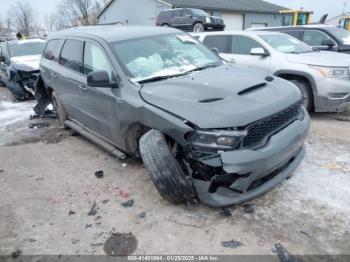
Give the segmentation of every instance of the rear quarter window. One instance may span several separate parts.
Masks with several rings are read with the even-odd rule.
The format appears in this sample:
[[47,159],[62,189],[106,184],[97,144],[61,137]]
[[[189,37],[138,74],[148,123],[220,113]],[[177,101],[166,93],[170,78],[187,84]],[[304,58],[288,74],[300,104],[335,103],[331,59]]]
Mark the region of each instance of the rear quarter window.
[[56,39],[58,40],[51,40],[48,42],[44,51],[44,58],[49,60],[58,61],[59,54],[60,50],[59,47],[60,49],[61,40]]
[[61,64],[71,69],[80,73],[83,73],[83,52],[84,42],[79,40],[74,40],[68,39],[70,40],[66,40],[62,49],[60,59],[60,64]]

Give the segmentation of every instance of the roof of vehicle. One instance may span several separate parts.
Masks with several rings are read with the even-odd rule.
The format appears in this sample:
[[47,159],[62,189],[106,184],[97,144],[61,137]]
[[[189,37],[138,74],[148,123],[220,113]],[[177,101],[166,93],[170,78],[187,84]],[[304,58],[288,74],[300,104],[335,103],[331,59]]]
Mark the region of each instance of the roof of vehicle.
[[336,28],[337,28],[336,26],[325,24],[309,24],[311,25],[307,25],[291,26],[283,26],[271,27],[248,29],[248,31],[257,31],[261,30],[278,29],[313,29],[317,28],[321,29]]
[[216,32],[194,33],[190,34],[194,36],[209,35],[240,35],[251,36],[270,35],[286,35],[284,34],[279,32],[269,31],[220,31]]
[[48,40],[51,39],[73,36],[80,37],[101,38],[108,42],[121,41],[125,40],[145,37],[173,33],[184,33],[177,29],[166,27],[144,26],[125,26],[105,25],[102,26],[91,26],[77,27],[60,31],[53,33],[48,36]]

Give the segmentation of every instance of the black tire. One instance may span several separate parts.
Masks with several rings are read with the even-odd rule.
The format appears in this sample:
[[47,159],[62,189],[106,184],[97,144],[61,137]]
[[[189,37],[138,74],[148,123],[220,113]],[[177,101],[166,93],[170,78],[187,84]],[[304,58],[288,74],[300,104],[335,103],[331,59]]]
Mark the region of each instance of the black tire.
[[204,25],[202,23],[198,22],[194,24],[193,27],[193,32],[196,33],[200,33],[205,31]]
[[12,81],[9,81],[6,86],[10,91],[17,101],[23,101],[28,100],[28,96],[29,96],[25,90],[21,85],[16,82]]
[[313,111],[314,106],[313,95],[308,84],[303,81],[297,80],[289,80],[298,87],[302,94],[303,103],[305,107],[309,112]]
[[52,93],[52,103],[55,113],[56,111],[57,116],[57,120],[61,128],[68,129],[68,128],[65,123],[66,120],[68,120],[68,115],[63,105],[60,101],[54,90]]
[[164,136],[161,132],[152,129],[141,137],[139,145],[142,159],[146,169],[150,175],[153,182],[161,196],[172,204],[178,204],[189,201],[195,197],[195,192],[189,180],[186,176],[178,161],[171,152],[168,144]]

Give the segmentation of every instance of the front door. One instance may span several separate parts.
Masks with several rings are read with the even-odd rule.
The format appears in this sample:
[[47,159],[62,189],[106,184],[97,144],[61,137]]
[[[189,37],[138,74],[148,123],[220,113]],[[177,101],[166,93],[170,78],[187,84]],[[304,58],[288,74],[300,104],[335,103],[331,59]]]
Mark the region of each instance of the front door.
[[[118,117],[118,112],[117,108],[118,106],[116,93],[119,92],[119,89],[102,87],[89,87],[85,81],[81,90],[81,97],[82,109],[84,116],[81,123],[86,126],[89,130],[102,137],[106,140],[114,144],[117,144],[115,140],[116,134],[114,134],[115,129],[113,127],[117,121]],[[116,82],[115,77],[115,73],[110,61],[103,47],[96,42],[92,41],[85,42],[84,55],[84,72],[85,78],[89,73],[100,70],[104,70],[109,74],[110,82]]]
[[270,56],[265,56],[251,55],[252,48],[260,48],[264,49],[265,48],[255,40],[249,37],[245,36],[237,35],[232,35],[231,38],[231,44],[230,48],[229,53],[225,53],[221,54],[222,57],[232,62],[236,62],[238,64],[257,69],[264,71],[268,74],[270,71],[271,60]]

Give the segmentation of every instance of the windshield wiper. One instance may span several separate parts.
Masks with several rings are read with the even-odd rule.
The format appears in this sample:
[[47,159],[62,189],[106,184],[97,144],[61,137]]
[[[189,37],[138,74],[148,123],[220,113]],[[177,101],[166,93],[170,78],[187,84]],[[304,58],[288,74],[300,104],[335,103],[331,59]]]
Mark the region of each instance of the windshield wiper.
[[185,72],[187,73],[197,71],[205,70],[206,69],[216,67],[219,65],[217,63],[213,64],[214,63],[210,64],[209,64],[195,68]]
[[142,84],[150,82],[154,82],[176,77],[182,76],[187,73],[182,73],[180,74],[168,75],[156,76],[145,79],[144,79],[137,81],[137,83]]

